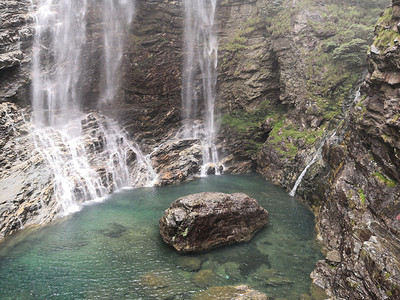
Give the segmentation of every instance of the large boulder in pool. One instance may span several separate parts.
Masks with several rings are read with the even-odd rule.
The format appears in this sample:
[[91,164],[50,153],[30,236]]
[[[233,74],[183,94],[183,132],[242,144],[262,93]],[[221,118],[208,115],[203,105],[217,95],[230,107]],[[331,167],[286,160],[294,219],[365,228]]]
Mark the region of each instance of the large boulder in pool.
[[235,243],[249,241],[257,231],[268,223],[268,212],[258,204],[256,200],[243,193],[228,194],[208,192],[204,193],[192,194],[175,200],[165,212],[159,223],[161,236],[166,243],[171,245],[180,253],[204,251],[219,246]]

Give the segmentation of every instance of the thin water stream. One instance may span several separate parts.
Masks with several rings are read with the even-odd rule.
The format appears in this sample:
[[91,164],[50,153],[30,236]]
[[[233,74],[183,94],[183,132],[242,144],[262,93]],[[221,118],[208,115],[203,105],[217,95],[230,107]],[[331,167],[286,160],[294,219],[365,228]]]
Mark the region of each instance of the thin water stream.
[[[23,230],[0,244],[0,299],[188,299],[209,286],[216,286],[246,284],[271,296],[295,299],[309,292],[310,279],[309,275],[320,257],[319,248],[314,239],[313,214],[282,190],[256,175],[248,176],[211,176],[176,186],[124,190],[111,196],[106,202],[85,206],[83,210],[42,228]],[[162,241],[158,231],[158,220],[173,200],[188,194],[202,191],[235,192],[244,192],[257,199],[270,213],[270,224],[248,243],[226,247],[197,255],[179,255]]]
[[215,170],[216,174],[220,173],[219,166],[219,156],[215,143],[215,139],[217,132],[217,126],[215,118],[215,108],[217,75],[218,53],[218,38],[215,18],[216,14],[217,0],[185,0],[184,52],[185,56],[182,78],[182,91],[183,113],[184,124],[182,130],[183,136],[180,138],[193,139],[199,139],[202,141],[203,155],[203,166],[201,172],[204,176],[211,165]]

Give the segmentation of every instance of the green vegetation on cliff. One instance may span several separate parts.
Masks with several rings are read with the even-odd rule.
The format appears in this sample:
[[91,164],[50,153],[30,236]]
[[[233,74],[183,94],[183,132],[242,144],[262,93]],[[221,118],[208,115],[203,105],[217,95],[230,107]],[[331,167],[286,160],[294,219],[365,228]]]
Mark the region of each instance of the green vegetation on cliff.
[[[317,106],[321,116],[328,121],[339,116],[343,102],[348,100],[362,73],[366,68],[366,58],[369,46],[372,42],[375,25],[381,12],[390,2],[389,0],[364,1],[348,0],[305,0],[301,1],[275,0],[267,4],[264,8],[264,15],[269,33],[274,37],[292,37],[296,34],[300,36],[300,40],[313,45],[306,47],[300,47],[302,54],[305,59],[305,75],[307,79],[307,97]],[[388,40],[393,41],[397,36],[386,34],[384,44]],[[294,33],[295,26],[299,32]]]
[[260,127],[261,123],[266,119],[270,117],[279,116],[279,114],[276,110],[273,110],[268,100],[261,103],[258,109],[252,111],[238,110],[233,111],[222,116],[222,126],[231,128],[236,133],[234,134],[244,142],[245,150],[250,156],[257,153],[261,148],[265,139],[262,138],[263,133]]
[[[230,128],[234,130],[237,136],[243,140],[246,147],[246,151],[251,155],[256,154],[261,148],[268,136],[269,143],[273,145],[276,150],[284,157],[291,158],[295,156],[298,150],[298,145],[307,145],[311,147],[315,142],[317,138],[321,136],[323,132],[323,128],[317,129],[311,129],[301,128],[291,123],[287,117],[287,113],[283,106],[272,105],[269,101],[265,101],[256,109],[251,111],[237,110],[222,116],[222,125]],[[269,129],[263,128],[262,123],[269,121]]]
[[373,176],[390,188],[393,188],[397,186],[397,182],[393,180],[387,178],[382,174],[378,172],[375,172],[371,175]]
[[[372,42],[375,25],[383,9],[390,4],[390,0],[368,0],[364,1],[348,0],[271,0],[257,2],[258,14],[237,26],[236,31],[220,47],[221,58],[220,63],[221,73],[233,80],[242,80],[245,85],[252,80],[245,81],[244,73],[258,72],[267,78],[274,78],[271,74],[278,74],[277,85],[280,90],[275,99],[273,94],[262,94],[247,107],[245,101],[236,103],[236,99],[242,96],[241,91],[235,93],[231,100],[233,104],[230,112],[223,115],[222,125],[232,131],[243,141],[247,152],[252,155],[258,152],[265,142],[283,159],[292,159],[301,149],[310,149],[317,143],[326,129],[338,124],[343,116],[343,110],[350,103],[363,74],[367,68],[366,61],[368,49]],[[266,63],[269,72],[262,73],[262,64],[256,70],[252,64],[252,58],[248,55],[253,46],[251,39],[261,35],[264,37],[269,48],[258,60]],[[386,12],[380,20],[391,19]],[[246,89],[243,89],[243,97],[247,98]],[[268,120],[267,130],[263,124]],[[253,103],[260,103],[256,108]],[[246,62],[251,66],[246,68]]]
[[397,24],[393,17],[393,8],[387,8],[378,21],[378,25],[375,32],[376,33],[376,37],[374,41],[374,44],[379,50],[384,51],[385,49],[394,45],[396,41],[400,43],[400,35],[397,31],[393,30]]

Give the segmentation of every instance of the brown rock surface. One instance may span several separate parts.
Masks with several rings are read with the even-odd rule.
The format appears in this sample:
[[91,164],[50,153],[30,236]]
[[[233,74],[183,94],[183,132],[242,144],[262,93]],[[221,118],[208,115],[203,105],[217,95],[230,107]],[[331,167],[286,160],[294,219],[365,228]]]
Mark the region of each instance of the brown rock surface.
[[202,148],[199,140],[194,139],[190,140],[180,140],[173,142],[167,143],[161,146],[151,154],[151,159],[156,171],[159,174],[158,185],[166,185],[180,182],[185,180],[200,173],[200,169],[203,162],[202,152]]
[[161,236],[167,244],[171,245],[179,252],[195,252],[207,250],[219,246],[235,243],[249,241],[257,231],[268,223],[268,212],[257,203],[257,201],[242,193],[229,194],[219,193],[199,193],[186,196],[175,200],[165,212],[159,223]]
[[325,181],[325,201],[319,211],[317,219],[317,226],[327,254],[326,259],[318,263],[312,277],[316,285],[326,290],[333,299],[400,299],[400,188],[399,184],[400,180],[400,125],[399,121],[400,99],[396,77],[399,70],[400,52],[399,45],[386,45],[378,42],[392,31],[390,25],[396,23],[395,17],[390,17],[391,8],[386,11],[388,17],[379,24],[376,29],[375,46],[381,51],[372,51],[368,57],[369,73],[361,91],[361,95],[356,101],[350,112],[350,119],[338,131],[337,137],[328,141],[324,148],[323,157],[329,168],[329,174],[319,174],[310,182]]

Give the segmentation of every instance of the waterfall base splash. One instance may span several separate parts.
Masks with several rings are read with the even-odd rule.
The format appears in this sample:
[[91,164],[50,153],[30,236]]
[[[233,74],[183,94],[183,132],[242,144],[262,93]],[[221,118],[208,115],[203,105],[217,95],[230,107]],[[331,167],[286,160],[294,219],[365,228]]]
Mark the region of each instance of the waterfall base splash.
[[130,143],[127,134],[120,129],[117,123],[95,113],[91,113],[72,120],[63,126],[55,128],[33,128],[32,133],[34,137],[35,146],[47,163],[53,175],[53,188],[54,196],[60,206],[61,213],[65,215],[72,213],[80,209],[80,203],[101,198],[120,188],[128,186],[138,187],[143,186],[153,186],[156,180],[156,174],[151,165],[149,158],[142,153],[137,145]]
[[220,160],[217,148],[212,134],[211,138],[205,127],[203,123],[199,119],[194,121],[185,123],[178,131],[175,137],[175,140],[195,139],[199,141],[201,145],[202,149],[202,153],[203,161],[202,165],[200,169],[200,176],[204,176],[212,174],[219,175],[223,174],[224,167]]

